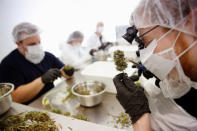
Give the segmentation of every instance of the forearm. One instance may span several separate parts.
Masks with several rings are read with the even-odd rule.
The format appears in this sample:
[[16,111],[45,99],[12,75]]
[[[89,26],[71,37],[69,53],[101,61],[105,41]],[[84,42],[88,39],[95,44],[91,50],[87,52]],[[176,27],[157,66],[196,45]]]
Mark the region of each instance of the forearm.
[[23,103],[28,101],[32,99],[41,91],[44,86],[44,84],[41,79],[41,77],[38,78],[27,84],[19,86],[18,88],[13,91],[12,95],[13,101],[20,103]]
[[134,131],[151,131],[150,115],[149,113],[148,113],[145,114],[133,125],[134,129]]

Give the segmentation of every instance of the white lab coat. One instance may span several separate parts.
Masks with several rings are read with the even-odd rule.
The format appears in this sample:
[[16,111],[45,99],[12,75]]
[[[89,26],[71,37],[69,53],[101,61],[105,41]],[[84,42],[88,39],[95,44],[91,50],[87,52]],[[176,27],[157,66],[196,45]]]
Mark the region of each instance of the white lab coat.
[[[102,45],[101,44],[99,37],[96,35],[96,33],[92,34],[94,35],[91,35],[86,44],[85,47],[89,49],[89,50],[97,48]],[[102,34],[102,42],[105,43],[106,41],[104,36]]]
[[86,54],[82,46],[81,45],[77,46],[73,46],[69,44],[64,43],[60,45],[61,55],[60,59],[62,60],[64,64],[68,64],[78,69],[79,68],[83,68],[86,64],[87,62],[91,60],[91,56],[87,53]]
[[151,126],[153,131],[197,131],[197,119],[192,116],[186,112],[183,108],[176,104],[173,99],[167,98],[165,98],[162,92],[159,88],[155,86],[155,79],[153,78],[148,80],[142,76],[141,76],[139,82],[140,80],[140,82],[144,88],[149,102],[149,106],[151,111]]

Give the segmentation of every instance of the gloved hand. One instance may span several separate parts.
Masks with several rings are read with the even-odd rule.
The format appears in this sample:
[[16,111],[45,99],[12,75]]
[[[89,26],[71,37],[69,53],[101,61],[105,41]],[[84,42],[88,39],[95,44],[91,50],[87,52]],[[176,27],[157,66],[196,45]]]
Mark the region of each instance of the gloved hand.
[[136,85],[125,73],[121,73],[114,77],[113,81],[117,90],[117,96],[116,96],[120,103],[128,114],[130,115],[132,123],[135,123],[142,115],[146,113],[150,113],[149,104],[148,106],[148,101],[144,93],[144,92],[143,88]]
[[144,70],[143,72],[143,76],[147,79],[153,78],[154,76],[155,75],[148,70]]
[[[159,86],[160,88],[159,83],[161,81],[158,77],[157,79],[157,76],[156,76],[151,72],[148,70],[147,69],[147,68],[143,66],[144,68],[139,67],[141,68],[139,68],[135,65],[133,65],[132,68],[138,68],[138,74],[139,78],[143,73],[143,76],[147,79],[149,79],[155,77],[156,79],[155,84],[158,88]],[[140,64],[141,64],[141,63],[140,62]]]
[[98,50],[105,50],[109,45],[113,45],[112,44],[111,42],[107,42],[103,44],[99,47],[98,46]]
[[98,50],[96,49],[91,49],[89,52],[90,55],[93,56],[94,56],[94,53]]
[[41,76],[41,79],[44,84],[50,83],[54,81],[56,79],[61,76],[61,71],[59,69],[55,68],[54,69],[50,69],[45,73]]
[[133,82],[134,80],[134,82],[139,80],[139,76],[137,75],[133,75],[129,77]]

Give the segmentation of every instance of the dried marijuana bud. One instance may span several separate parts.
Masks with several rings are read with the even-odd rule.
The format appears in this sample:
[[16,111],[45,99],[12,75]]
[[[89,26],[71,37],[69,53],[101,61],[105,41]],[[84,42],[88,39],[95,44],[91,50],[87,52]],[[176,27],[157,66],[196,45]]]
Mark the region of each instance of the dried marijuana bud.
[[124,52],[119,50],[118,50],[114,52],[114,60],[116,67],[117,70],[120,71],[124,71],[127,67],[126,59],[124,55]]
[[71,65],[65,65],[63,69],[63,71],[67,74],[65,75],[72,76],[75,70],[74,69]]

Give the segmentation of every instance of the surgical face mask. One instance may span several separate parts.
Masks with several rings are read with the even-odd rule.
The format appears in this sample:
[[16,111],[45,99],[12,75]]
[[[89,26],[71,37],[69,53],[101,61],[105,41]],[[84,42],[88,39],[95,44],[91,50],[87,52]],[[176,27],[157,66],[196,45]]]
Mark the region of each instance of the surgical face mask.
[[73,45],[75,46],[80,46],[81,44],[82,43],[78,42]]
[[175,62],[164,58],[160,56],[157,54],[153,54],[155,47],[156,49],[157,41],[155,40],[153,40],[149,45],[148,47],[143,49],[144,50],[140,50],[140,57],[141,61],[145,67],[157,76],[160,80],[164,80],[173,68],[175,66]]
[[168,49],[161,52],[155,54],[153,53],[157,45],[158,41],[155,40],[150,43],[147,48],[144,49],[140,51],[140,58],[145,67],[151,71],[154,74],[161,80],[160,85],[160,87],[165,97],[174,98],[179,98],[187,93],[191,88],[192,87],[197,88],[196,86],[197,86],[196,82],[191,81],[190,78],[185,75],[183,69],[179,60],[179,58],[183,55],[197,43],[197,41],[196,41],[190,45],[192,46],[189,47],[179,55],[177,56],[174,50],[174,47],[180,35],[180,32],[177,36],[177,37],[174,42],[172,47]]
[[45,55],[45,54],[41,45],[39,44],[40,45],[27,46],[27,51],[25,51],[25,58],[29,61],[34,64],[36,64],[40,63],[43,59]]
[[74,43],[76,44],[72,45],[73,49],[79,50],[80,46],[81,48],[81,43]]
[[103,26],[99,26],[101,27],[98,27],[98,32],[101,33],[104,31],[104,27]]

